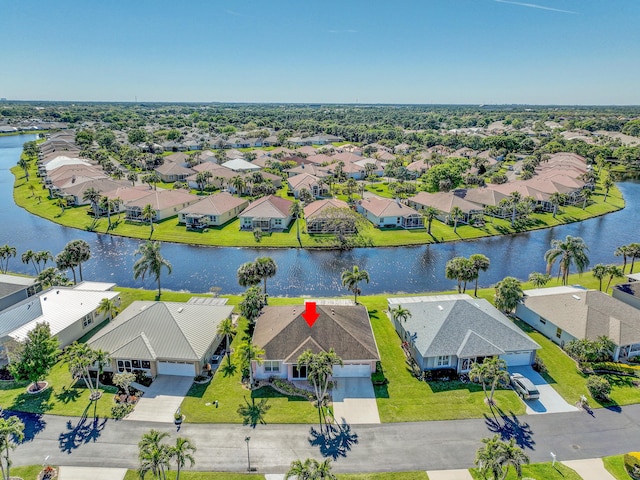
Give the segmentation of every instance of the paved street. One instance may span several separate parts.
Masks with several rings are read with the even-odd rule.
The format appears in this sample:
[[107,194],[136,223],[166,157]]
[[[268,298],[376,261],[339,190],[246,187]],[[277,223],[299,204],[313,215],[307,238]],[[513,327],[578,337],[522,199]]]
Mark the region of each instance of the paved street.
[[[335,471],[347,472],[460,469],[472,467],[475,452],[480,445],[480,439],[496,432],[506,437],[514,436],[534,462],[548,461],[550,451],[555,452],[559,461],[599,457],[627,452],[634,445],[640,445],[640,404],[617,410],[595,409],[593,417],[584,412],[564,413],[515,417],[490,416],[483,419],[355,426],[351,429],[322,434],[317,431],[318,426],[298,425],[259,425],[255,428],[223,424],[183,425],[179,434],[193,440],[198,448],[195,468],[199,470],[244,471],[247,467],[247,445],[244,437],[251,436],[249,444],[252,466],[264,473],[284,473],[293,459],[310,457],[335,459]],[[58,465],[136,468],[137,444],[142,434],[152,428],[170,431],[175,439],[175,427],[162,423],[69,418],[56,416],[28,417],[22,416],[28,424],[27,441],[15,450],[12,456],[16,465],[39,463],[49,454],[49,463]]]

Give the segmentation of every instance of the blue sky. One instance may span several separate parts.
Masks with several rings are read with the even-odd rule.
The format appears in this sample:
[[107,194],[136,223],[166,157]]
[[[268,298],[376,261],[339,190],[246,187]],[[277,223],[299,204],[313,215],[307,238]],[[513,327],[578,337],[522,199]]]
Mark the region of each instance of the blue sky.
[[620,104],[640,104],[640,35],[638,31],[640,0],[324,0],[197,1],[135,0],[84,1],[76,0],[32,0],[18,1],[1,0],[0,27],[4,40],[0,55],[0,97],[11,99],[130,101],[218,101],[257,102]]

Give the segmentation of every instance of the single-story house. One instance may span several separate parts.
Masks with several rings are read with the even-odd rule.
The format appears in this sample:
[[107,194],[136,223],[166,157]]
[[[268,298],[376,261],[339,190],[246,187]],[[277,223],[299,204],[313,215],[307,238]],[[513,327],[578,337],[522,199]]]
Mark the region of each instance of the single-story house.
[[395,227],[409,229],[425,227],[421,216],[417,211],[410,207],[403,204],[398,200],[394,200],[385,198],[373,197],[363,199],[357,203],[357,211],[364,215],[374,226],[390,228]]
[[406,200],[408,204],[418,210],[422,210],[428,207],[434,207],[438,212],[436,218],[444,223],[452,223],[450,219],[450,213],[454,207],[460,208],[464,214],[458,221],[458,223],[468,223],[474,218],[482,217],[483,208],[477,204],[460,197],[451,192],[438,192],[434,193],[424,192],[420,192]]
[[290,211],[293,202],[289,200],[273,195],[269,195],[261,198],[253,202],[239,215],[241,223],[239,228],[247,230],[252,230],[258,227],[264,231],[285,230],[291,222],[292,218]]
[[326,233],[335,233],[339,229],[344,234],[352,234],[356,232],[356,227],[355,222],[340,222],[337,224],[328,220],[328,212],[332,211],[332,217],[335,217],[338,212],[344,212],[350,216],[354,215],[348,204],[342,200],[329,198],[331,199],[317,200],[304,207],[304,214],[307,232],[311,234]]
[[207,196],[198,202],[191,205],[179,211],[178,214],[179,223],[185,224],[188,229],[199,229],[211,226],[219,226],[237,217],[248,205],[248,200],[236,197],[227,192],[221,192],[216,194]]
[[630,305],[639,310],[640,315],[640,282],[636,281],[631,282],[614,286],[612,290],[612,295],[613,297]]
[[640,314],[637,308],[597,290],[588,290],[576,287],[555,287],[529,290],[524,291],[523,301],[517,306],[516,316],[539,331],[555,343],[563,347],[566,342],[577,339],[586,339],[595,340],[601,336],[607,336],[617,345],[613,355],[614,360],[640,355]]
[[219,324],[226,318],[230,318],[233,307],[228,306],[171,302],[134,301],[111,322],[92,337],[87,343],[93,348],[107,351],[111,358],[111,363],[104,371],[118,372],[141,370],[153,377],[160,374],[184,376],[195,376],[201,373],[204,365],[208,363],[223,338],[216,333]]
[[97,325],[107,318],[104,313],[95,312],[103,298],[113,300],[119,305],[119,293],[112,290],[115,284],[98,282],[83,282],[73,287],[52,287],[27,298],[5,309],[0,312],[0,364],[7,361],[4,344],[11,339],[22,340],[39,323],[48,322],[52,334],[58,338],[60,347],[64,347],[79,339]]
[[164,163],[156,168],[155,171],[163,182],[174,182],[179,181],[184,182],[188,177],[194,173],[193,169],[182,166],[180,163],[169,161],[165,161]]
[[150,190],[148,194],[139,198],[125,203],[126,220],[133,221],[147,221],[142,218],[142,212],[146,205],[151,205],[156,212],[156,216],[153,221],[159,221],[177,215],[179,211],[199,201],[201,197],[189,193],[183,190],[174,190],[158,189],[156,190]]
[[256,165],[241,158],[235,158],[237,159],[230,160],[223,163],[222,166],[231,170],[235,172],[243,172],[241,173],[259,171],[260,167]]
[[1,311],[33,295],[41,290],[41,285],[35,279],[28,277],[24,277],[6,274],[0,274],[0,311]]
[[346,305],[317,305],[316,309],[319,316],[311,328],[303,317],[305,306],[301,305],[283,306],[265,307],[256,321],[252,342],[265,351],[260,365],[253,360],[252,367],[255,378],[262,379],[274,376],[294,380],[307,378],[306,367],[297,365],[297,358],[307,350],[317,353],[333,348],[337,355],[343,360],[344,366],[333,366],[333,377],[368,377],[375,371],[376,363],[380,358],[367,310],[364,306]]
[[396,330],[422,371],[443,368],[454,368],[458,373],[469,371],[474,362],[481,362],[487,357],[498,357],[504,360],[509,367],[516,366],[531,365],[540,346],[521,330],[503,314],[484,299],[473,298],[465,294],[388,298],[389,309],[401,306],[409,311],[411,315],[405,320],[395,320],[390,316]]
[[295,198],[299,198],[302,191],[306,189],[311,194],[313,198],[323,197],[328,195],[328,187],[317,177],[308,173],[303,173],[298,175],[288,178],[289,191],[293,192]]

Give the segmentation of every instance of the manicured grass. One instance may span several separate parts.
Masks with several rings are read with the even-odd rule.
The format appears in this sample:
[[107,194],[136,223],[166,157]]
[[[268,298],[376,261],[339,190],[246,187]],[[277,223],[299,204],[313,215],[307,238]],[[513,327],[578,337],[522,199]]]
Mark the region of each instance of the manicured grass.
[[617,480],[630,480],[631,477],[628,474],[624,466],[624,455],[618,455],[614,456],[604,457],[602,460],[607,471],[613,475]]
[[76,386],[68,370],[67,364],[60,360],[52,369],[46,379],[49,383],[49,387],[41,393],[32,395],[25,392],[29,382],[0,382],[0,405],[6,409],[40,414],[44,413],[57,415],[78,416],[85,414],[89,416],[97,415],[102,418],[111,417],[111,408],[114,404],[113,399],[114,387],[106,387],[107,392],[103,390],[103,396],[96,402],[89,402],[89,390],[85,388]]
[[[557,461],[554,467],[550,462],[527,465],[522,466],[522,478],[528,478],[550,480],[581,480],[582,478],[572,469]],[[485,480],[485,476],[484,478],[477,469],[469,469],[470,473],[475,480]],[[517,478],[514,468],[510,467],[506,480],[516,480]]]
[[32,465],[30,466],[11,466],[10,471],[11,477],[21,477],[25,480],[35,480],[40,472],[44,469],[42,465]]
[[[512,226],[508,220],[485,217],[486,224],[482,227],[459,225],[454,233],[453,227],[434,220],[430,236],[425,229],[407,230],[401,229],[379,230],[367,221],[359,231],[362,246],[391,246],[414,245],[479,238],[550,227],[582,220],[624,208],[624,201],[618,189],[613,186],[605,203],[602,189],[596,189],[589,206],[584,210],[579,206],[562,207],[554,219],[551,214],[533,214],[525,226]],[[239,218],[220,227],[212,227],[203,232],[187,231],[185,225],[179,225],[176,217],[164,220],[154,225],[153,235],[148,224],[124,221],[124,214],[112,216],[112,228],[109,232],[114,235],[143,239],[152,239],[173,242],[215,246],[266,247],[299,247],[294,222],[285,232],[265,233],[258,244],[251,231],[239,231]],[[26,182],[22,169],[17,166],[11,169],[15,177],[14,198],[16,204],[41,217],[63,225],[84,230],[93,229],[98,232],[108,232],[108,222],[106,218],[95,219],[87,214],[88,206],[67,208],[63,211],[50,199],[37,178],[35,162],[31,161],[31,176]],[[304,219],[301,223],[301,245],[305,248],[327,248],[326,237],[304,234]],[[383,196],[391,196],[386,183],[380,182],[371,187],[368,183],[366,189]],[[288,198],[285,187],[278,191],[278,195]],[[160,185],[170,188],[172,184]],[[33,192],[28,188],[33,185]]]
[[374,473],[352,474],[337,474],[337,478],[340,480],[428,480],[429,477],[425,471],[409,471],[405,472],[390,472]]
[[[228,359],[224,358],[217,370],[211,382],[207,385],[193,385],[189,391],[181,406],[187,422],[198,423],[242,423],[243,419],[237,411],[239,407],[266,399],[270,407],[263,418],[266,423],[313,423],[317,421],[317,411],[310,401],[302,398],[285,396],[265,386],[251,392],[241,384],[241,370],[235,352],[231,357],[231,367],[228,367]],[[240,318],[238,331],[232,343],[231,347],[236,353],[242,341],[246,327],[246,321]],[[214,404],[217,399],[218,409]]]
[[[207,472],[195,471],[181,470],[180,479],[189,480],[257,480],[266,478],[261,474],[247,474],[223,472]],[[134,470],[128,470],[123,480],[139,480],[139,474]],[[176,476],[176,471],[173,469],[166,472],[166,480],[175,480]]]

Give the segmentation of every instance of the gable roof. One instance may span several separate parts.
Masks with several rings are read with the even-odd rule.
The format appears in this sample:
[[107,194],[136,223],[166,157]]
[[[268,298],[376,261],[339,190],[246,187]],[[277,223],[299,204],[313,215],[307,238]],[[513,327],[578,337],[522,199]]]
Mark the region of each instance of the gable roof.
[[418,212],[412,208],[405,205],[395,200],[385,198],[373,197],[360,200],[360,206],[372,214],[377,217],[394,216],[398,216],[402,217],[414,214],[418,214]]
[[311,174],[307,173],[302,173],[289,178],[288,179],[288,183],[291,188],[295,191],[304,188],[311,190],[314,185],[318,187],[318,178]]
[[256,165],[241,158],[237,158],[223,163],[222,166],[238,172],[251,171],[256,171],[260,170],[260,166]]
[[438,192],[436,193],[420,192],[407,200],[416,204],[426,206],[430,206],[442,212],[447,213],[451,212],[454,206],[459,207],[463,212],[468,213],[476,210],[480,210],[483,208],[477,204],[460,197],[450,192]]
[[185,167],[175,162],[169,161],[164,161],[166,162],[159,166],[155,170],[158,174],[163,175],[189,175],[195,172],[190,168]]
[[206,214],[219,215],[227,212],[237,207],[244,207],[248,204],[248,200],[235,197],[227,192],[222,192],[212,195],[210,195],[195,203],[177,212],[187,214],[191,213],[196,214]]
[[302,315],[306,308],[300,305],[265,307],[261,316],[257,319],[253,338],[253,342],[265,350],[265,359],[284,360],[294,364],[299,355],[309,348],[316,353],[322,350],[327,351],[332,348],[344,360],[379,360],[379,354],[366,308],[362,306],[328,305],[317,305],[318,318],[312,327],[309,327]]
[[349,209],[349,205],[345,202],[341,200],[337,199],[329,198],[331,199],[318,200],[311,203],[304,208],[304,215],[307,220],[311,219],[316,215],[327,208],[342,208]]
[[115,318],[112,322],[94,335],[87,343],[94,348],[100,348],[108,352],[113,356],[154,360],[159,359],[172,359],[188,361],[199,361],[203,359],[213,340],[220,322],[231,315],[233,307],[229,306],[193,304],[171,302],[135,301]]
[[125,204],[129,207],[136,207],[144,208],[148,203],[156,210],[162,210],[174,206],[180,206],[184,207],[198,200],[200,198],[183,190],[174,190],[158,189],[151,191],[145,196],[131,200]]
[[636,308],[597,290],[580,290],[576,289],[572,292],[530,295],[530,291],[525,291],[524,304],[528,309],[551,322],[574,337],[581,339],[586,338],[594,340],[599,336],[606,335],[618,345],[640,343],[640,314]]
[[288,218],[291,206],[293,202],[283,198],[272,195],[263,197],[253,202],[242,212],[241,217],[252,217],[275,218]]
[[465,294],[420,297],[388,298],[389,306],[401,305],[411,312],[411,316],[401,323],[402,328],[409,333],[415,346],[423,357],[429,357],[453,355],[464,358],[502,354],[506,352],[535,350],[542,348],[487,301],[483,299],[475,299]]

